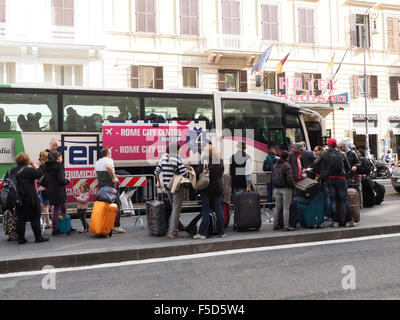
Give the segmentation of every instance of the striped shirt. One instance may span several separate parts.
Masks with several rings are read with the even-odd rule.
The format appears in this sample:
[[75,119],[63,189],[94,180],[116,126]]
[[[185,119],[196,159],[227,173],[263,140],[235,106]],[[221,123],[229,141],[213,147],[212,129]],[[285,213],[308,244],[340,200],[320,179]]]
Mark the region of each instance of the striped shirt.
[[177,173],[181,174],[182,176],[187,177],[188,173],[187,172],[186,167],[183,163],[182,159],[178,156],[169,156],[168,154],[164,154],[161,158],[158,165],[155,170],[154,175],[158,175],[162,173],[163,177],[163,184],[165,188],[167,187],[174,174],[175,170],[176,169],[177,169]]

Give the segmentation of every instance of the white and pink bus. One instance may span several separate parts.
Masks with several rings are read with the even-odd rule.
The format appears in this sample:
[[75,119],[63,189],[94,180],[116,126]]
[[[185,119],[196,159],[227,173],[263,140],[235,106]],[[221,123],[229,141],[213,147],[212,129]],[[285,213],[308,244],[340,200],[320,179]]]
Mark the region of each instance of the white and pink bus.
[[[58,87],[29,87],[18,85],[0,87],[0,176],[3,177],[8,168],[13,166],[13,157],[21,151],[27,152],[33,159],[37,159],[40,151],[48,148],[51,139],[56,138],[59,142],[59,150],[64,154],[65,167],[69,178],[85,178],[93,175],[93,168],[103,144],[103,125],[116,125],[127,124],[131,126],[149,124],[153,127],[163,123],[197,123],[203,130],[207,129],[207,137],[218,141],[225,163],[228,164],[232,153],[236,151],[237,140],[246,140],[248,146],[247,151],[252,157],[254,172],[261,172],[263,162],[266,157],[268,149],[287,150],[291,143],[304,141],[309,149],[322,144],[325,131],[322,117],[316,112],[301,108],[292,102],[260,94],[204,91],[195,89],[185,90],[167,90],[133,89],[120,90]],[[116,167],[132,174],[153,174],[155,161],[125,161],[116,161]]]

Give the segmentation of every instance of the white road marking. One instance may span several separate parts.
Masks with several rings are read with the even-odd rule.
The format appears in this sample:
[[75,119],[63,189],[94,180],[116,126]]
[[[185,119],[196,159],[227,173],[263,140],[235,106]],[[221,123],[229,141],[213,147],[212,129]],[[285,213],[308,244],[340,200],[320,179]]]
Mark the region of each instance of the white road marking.
[[44,275],[51,273],[59,273],[81,271],[98,269],[113,268],[137,265],[175,261],[195,259],[227,255],[257,252],[279,250],[327,245],[338,244],[353,242],[357,242],[393,238],[400,237],[400,233],[393,234],[370,236],[355,238],[334,240],[303,243],[261,247],[255,248],[239,249],[204,253],[169,257],[129,261],[117,263],[111,263],[88,266],[63,268],[45,270],[41,270],[25,272],[20,272],[4,274],[0,274],[0,279]]

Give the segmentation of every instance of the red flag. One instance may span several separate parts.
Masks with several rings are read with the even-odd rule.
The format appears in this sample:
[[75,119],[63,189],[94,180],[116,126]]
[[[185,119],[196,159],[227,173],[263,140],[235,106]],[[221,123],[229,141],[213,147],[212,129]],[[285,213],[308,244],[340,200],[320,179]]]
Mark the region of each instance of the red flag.
[[277,74],[281,74],[282,72],[282,68],[287,59],[290,54],[290,52],[278,63],[276,71]]

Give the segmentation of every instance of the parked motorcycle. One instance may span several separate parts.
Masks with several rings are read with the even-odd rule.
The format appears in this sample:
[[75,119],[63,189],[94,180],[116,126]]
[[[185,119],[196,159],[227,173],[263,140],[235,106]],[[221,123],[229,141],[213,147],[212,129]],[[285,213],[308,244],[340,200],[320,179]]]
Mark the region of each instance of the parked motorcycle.
[[393,171],[392,164],[386,164],[382,161],[378,161],[373,157],[370,158],[371,162],[372,168],[370,176],[373,179],[381,178],[384,179],[389,179],[391,176]]

